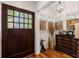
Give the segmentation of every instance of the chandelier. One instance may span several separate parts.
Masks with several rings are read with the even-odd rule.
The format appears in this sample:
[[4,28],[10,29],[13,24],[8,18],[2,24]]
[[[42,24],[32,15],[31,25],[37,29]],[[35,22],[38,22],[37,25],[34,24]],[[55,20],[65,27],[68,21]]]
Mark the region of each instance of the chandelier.
[[56,12],[57,11],[59,13],[61,13],[64,9],[65,6],[63,2],[59,1],[57,4]]

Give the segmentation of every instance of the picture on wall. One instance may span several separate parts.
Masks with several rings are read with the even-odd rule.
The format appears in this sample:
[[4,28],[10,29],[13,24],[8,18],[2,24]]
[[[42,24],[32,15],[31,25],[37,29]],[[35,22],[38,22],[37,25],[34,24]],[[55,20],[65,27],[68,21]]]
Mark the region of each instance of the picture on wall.
[[68,19],[67,22],[67,29],[70,30],[75,30],[75,23],[79,23],[79,18],[75,18],[77,19]]
[[46,30],[46,21],[40,20],[40,30],[42,31]]
[[63,30],[63,21],[58,21],[60,22],[55,22],[55,30]]

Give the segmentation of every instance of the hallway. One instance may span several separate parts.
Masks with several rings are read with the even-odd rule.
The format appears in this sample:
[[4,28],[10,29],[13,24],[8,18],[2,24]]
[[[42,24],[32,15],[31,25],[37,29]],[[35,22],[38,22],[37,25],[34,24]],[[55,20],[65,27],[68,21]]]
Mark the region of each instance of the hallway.
[[[74,57],[78,58],[79,56],[79,1],[0,1],[0,58],[32,58],[74,58]],[[48,50],[49,49],[51,50]]]

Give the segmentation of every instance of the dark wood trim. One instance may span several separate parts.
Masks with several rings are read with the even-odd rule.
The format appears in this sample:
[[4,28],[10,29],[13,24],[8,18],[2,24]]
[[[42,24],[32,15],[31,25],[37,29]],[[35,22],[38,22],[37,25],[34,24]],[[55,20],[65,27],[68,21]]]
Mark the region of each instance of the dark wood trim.
[[34,51],[33,53],[34,49],[30,49],[30,50],[23,51],[19,53],[9,56],[7,57],[10,58],[16,58],[17,57],[18,58],[26,56],[27,54],[34,53]]
[[[6,27],[6,23],[3,22],[6,22],[6,20],[3,20],[3,19],[8,18],[6,16],[8,16],[5,14],[7,11],[6,11],[7,8],[6,7],[4,4],[2,4],[2,57],[6,57],[6,54],[7,54],[7,49],[6,46],[7,46],[7,41],[5,36],[8,34],[6,33],[6,28],[5,27]],[[5,32],[6,34],[4,34]],[[4,17],[5,16],[5,17]],[[4,27],[5,26],[5,27]]]
[[33,26],[33,30],[34,36],[33,34],[34,42],[34,53],[35,51],[35,13],[33,13],[33,20],[34,20],[32,24]]

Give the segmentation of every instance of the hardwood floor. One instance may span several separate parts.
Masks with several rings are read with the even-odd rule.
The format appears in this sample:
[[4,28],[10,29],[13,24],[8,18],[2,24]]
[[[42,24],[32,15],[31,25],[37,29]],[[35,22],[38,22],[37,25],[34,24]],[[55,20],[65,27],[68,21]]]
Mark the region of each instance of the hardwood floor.
[[73,58],[73,57],[69,55],[59,51],[55,50],[53,51],[46,51],[37,55],[33,54],[23,57],[25,58]]

